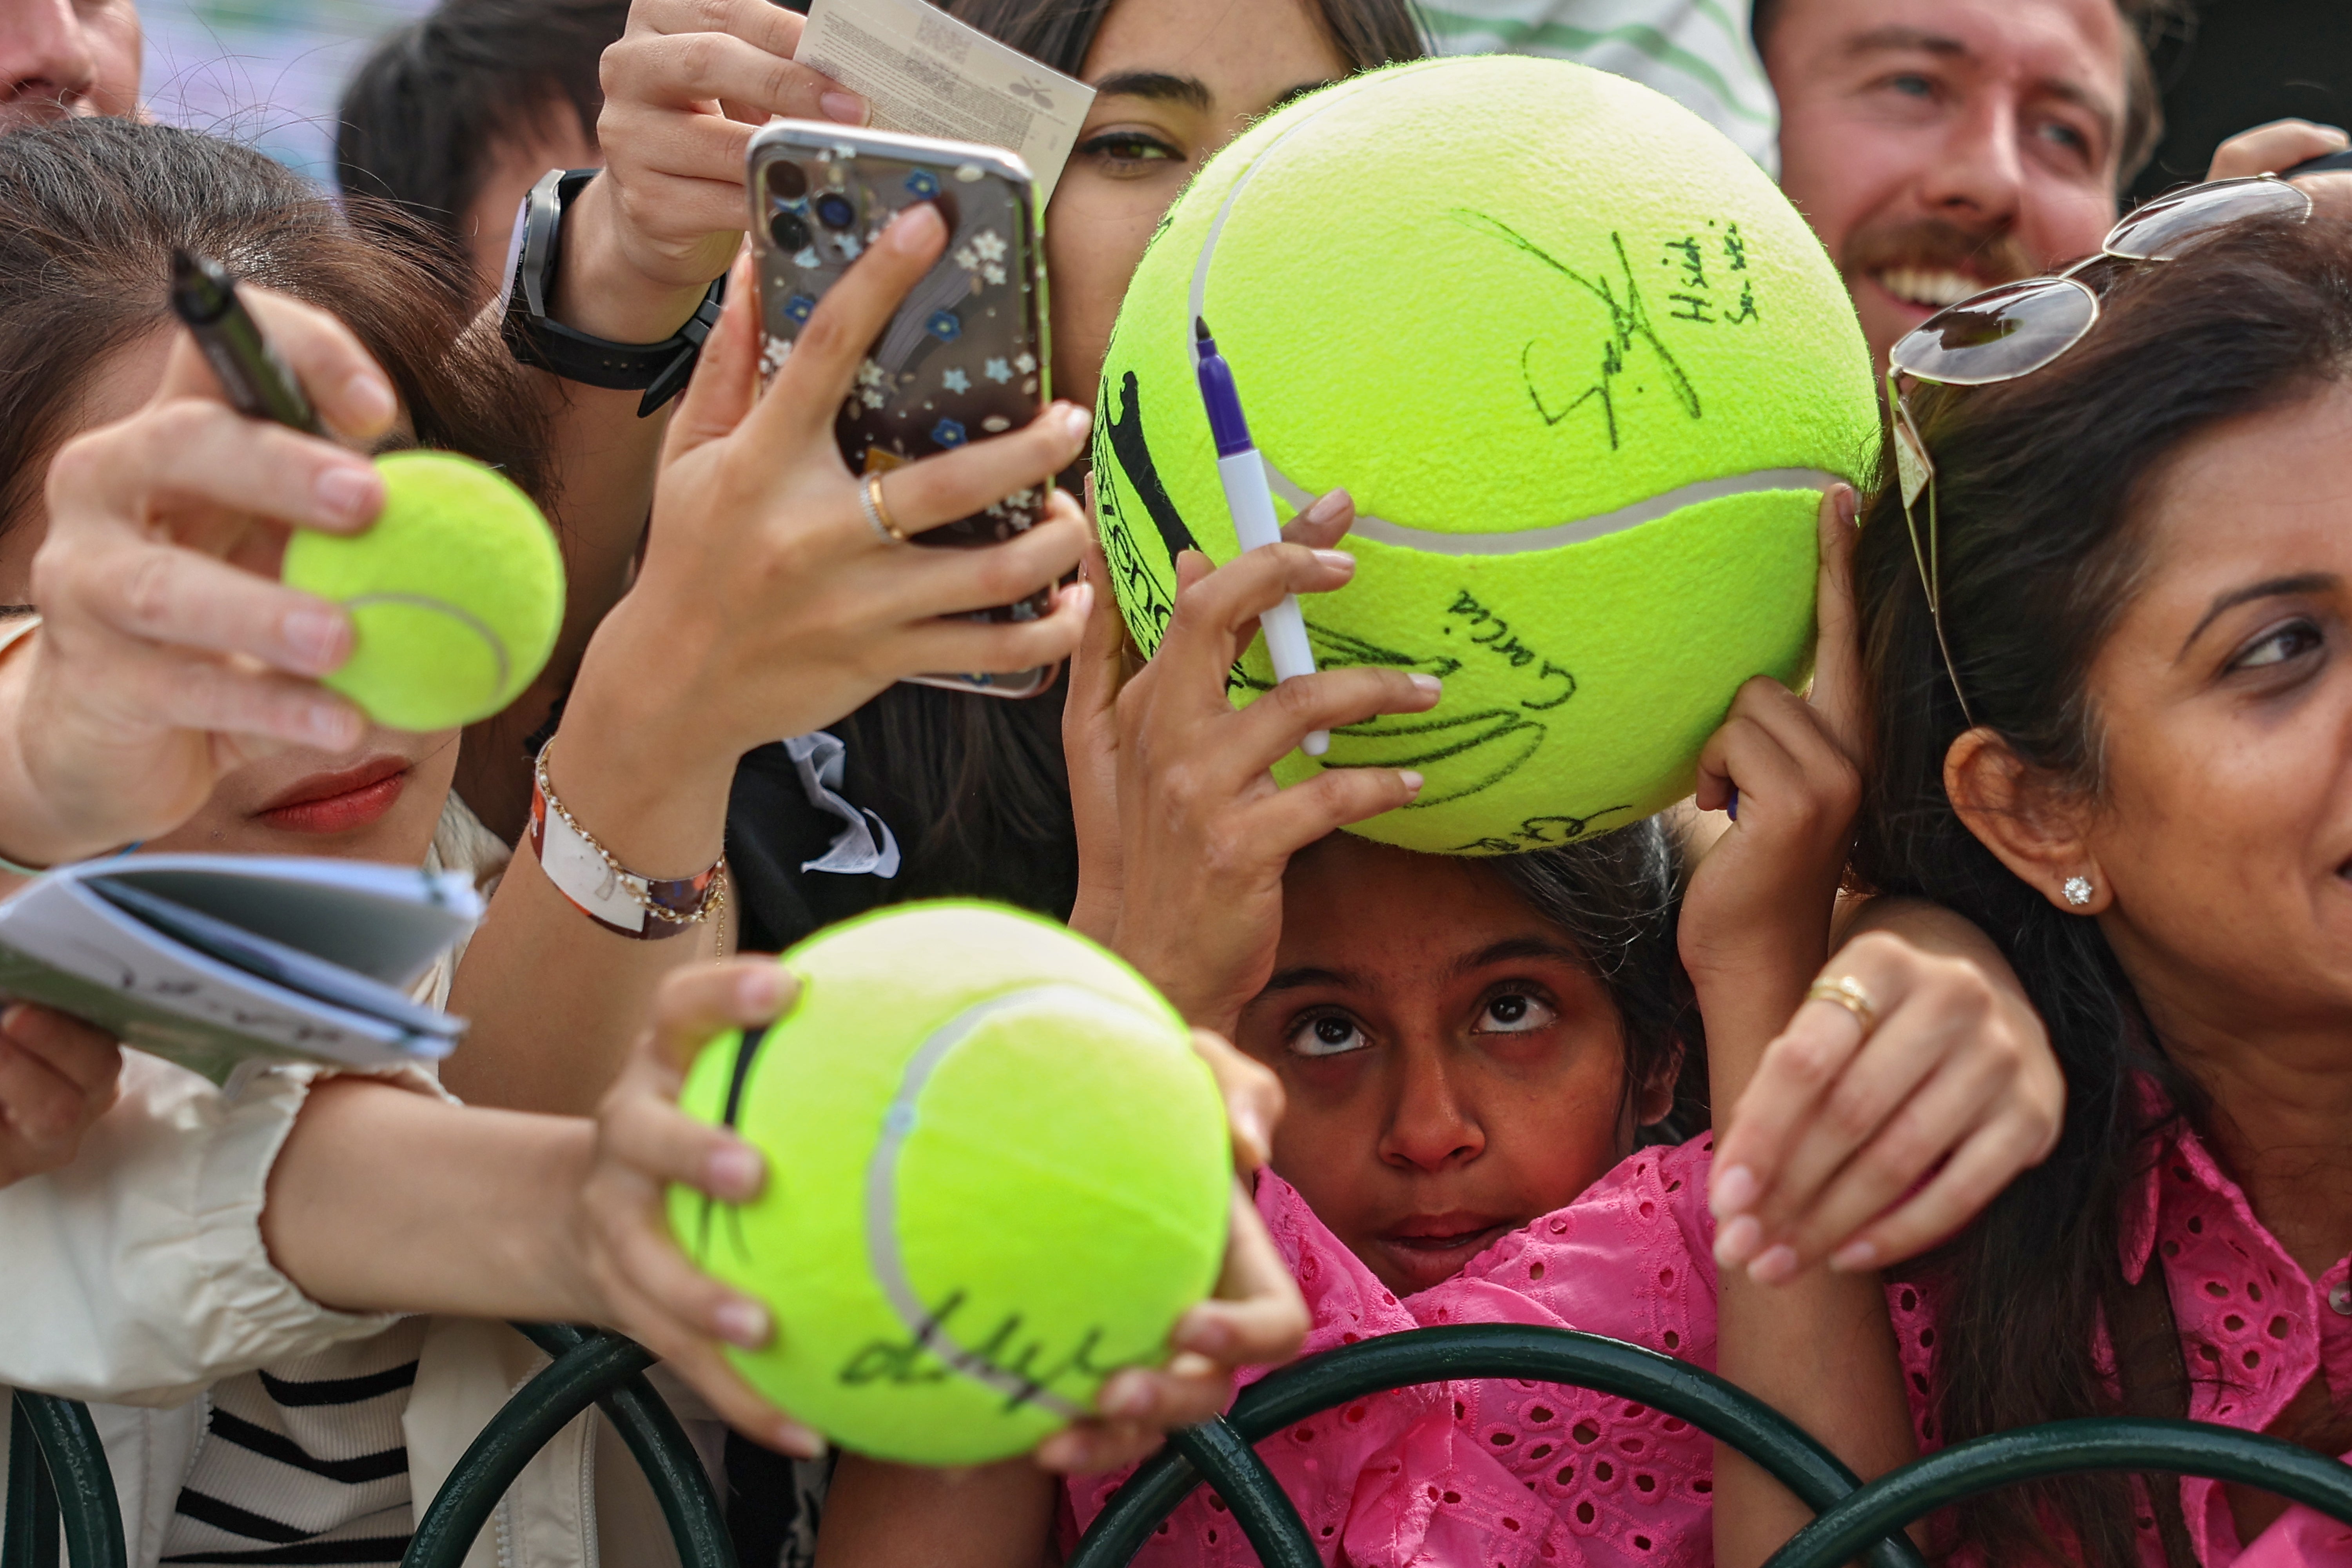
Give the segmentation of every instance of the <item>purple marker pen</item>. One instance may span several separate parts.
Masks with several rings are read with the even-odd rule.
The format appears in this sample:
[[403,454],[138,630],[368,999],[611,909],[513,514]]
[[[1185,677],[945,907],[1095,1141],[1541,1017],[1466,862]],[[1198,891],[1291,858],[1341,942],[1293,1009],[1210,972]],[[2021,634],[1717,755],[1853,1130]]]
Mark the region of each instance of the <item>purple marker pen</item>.
[[[1195,318],[1197,376],[1218,456],[1218,468],[1237,539],[1244,552],[1278,543],[1281,536],[1263,462],[1251,439],[1229,364],[1219,353],[1204,320]],[[1276,680],[1315,673],[1315,663],[1296,595],[1288,595],[1260,616]],[[1322,756],[1328,749],[1328,731],[1318,731],[1307,734],[1300,748],[1309,756]]]

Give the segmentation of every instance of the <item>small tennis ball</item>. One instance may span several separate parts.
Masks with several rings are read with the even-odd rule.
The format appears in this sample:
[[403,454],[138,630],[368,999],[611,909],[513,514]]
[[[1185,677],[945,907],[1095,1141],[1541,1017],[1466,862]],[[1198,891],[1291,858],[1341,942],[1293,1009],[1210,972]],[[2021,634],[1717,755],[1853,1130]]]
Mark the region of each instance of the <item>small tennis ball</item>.
[[352,700],[376,722],[404,731],[433,731],[471,723],[507,708],[539,673],[551,653],[563,614],[564,574],[559,547],[535,503],[510,480],[474,459],[441,451],[405,451],[377,458],[387,489],[383,510],[365,532],[346,536],[298,529],[285,551],[280,578],[288,584],[337,602],[350,612],[354,634],[352,657],[321,682]]
[[[1620,78],[1553,59],[1478,57],[1399,65],[1318,90],[1262,121],[1203,167],[1157,233],[1125,298],[1103,370],[1093,465],[1103,538],[1123,615],[1143,650],[1155,648],[1173,605],[1175,554],[1191,546],[1223,563],[1237,552],[1195,374],[1194,319],[1204,319],[1232,370],[1283,515],[1335,486],[1353,493],[1355,577],[1341,590],[1300,600],[1319,666],[1388,666],[1444,678],[1440,705],[1337,731],[1321,763],[1294,752],[1275,772],[1287,784],[1330,764],[1417,768],[1427,782],[1414,805],[1358,826],[1364,837],[1418,850],[1483,855],[1538,847],[1633,822],[1689,793],[1697,752],[1748,677],[1800,680],[1811,659],[1818,496],[1832,481],[1870,471],[1878,421],[1866,351],[1840,276],[1799,214],[1731,142],[1663,96]],[[1261,638],[1236,668],[1234,700],[1251,701],[1273,679]]]
[[1234,1176],[1222,1100],[1179,1016],[1132,969],[1060,925],[995,905],[940,901],[897,907],[822,931],[780,959],[803,985],[796,1006],[763,1034],[725,1037],[702,1050],[681,1094],[689,1114],[734,1127],[769,1156],[765,1190],[740,1207],[673,1187],[669,1219],[681,1245],[705,1271],[768,1302],[777,1324],[771,1346],[729,1356],[761,1394],[845,1447],[899,1462],[965,1466],[1018,1455],[1091,1408],[1099,1384],[1118,1367],[1160,1363],[1177,1317],[1213,1289],[1223,1255]]

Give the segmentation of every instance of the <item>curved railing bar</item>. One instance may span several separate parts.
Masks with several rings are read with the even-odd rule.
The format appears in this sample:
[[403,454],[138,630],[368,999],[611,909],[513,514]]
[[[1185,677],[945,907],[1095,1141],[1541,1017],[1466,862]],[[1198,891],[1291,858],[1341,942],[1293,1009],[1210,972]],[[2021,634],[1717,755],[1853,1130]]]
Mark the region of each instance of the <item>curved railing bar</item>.
[[2273,1437],[2201,1423],[2170,1419],[2111,1417],[2068,1420],[1973,1439],[1895,1469],[1824,1510],[1770,1558],[1766,1568],[1829,1568],[1850,1560],[1861,1545],[1978,1493],[2021,1482],[2093,1470],[2153,1471],[2202,1477],[2254,1487],[2352,1524],[2352,1466]]
[[[1383,1335],[1300,1361],[1245,1389],[1223,1419],[1243,1445],[1252,1445],[1313,1415],[1364,1395],[1423,1383],[1467,1378],[1508,1378],[1571,1385],[1642,1403],[1685,1421],[1746,1455],[1819,1514],[1860,1486],[1851,1470],[1801,1428],[1743,1389],[1688,1363],[1624,1342],[1578,1331],[1521,1325],[1458,1325]],[[1184,1449],[1172,1444],[1139,1467],[1087,1531],[1066,1568],[1118,1568],[1205,1477]],[[1869,1551],[1874,1568],[1922,1568],[1917,1550],[1898,1532]],[[1255,1543],[1258,1537],[1234,1495],[1223,1494]]]

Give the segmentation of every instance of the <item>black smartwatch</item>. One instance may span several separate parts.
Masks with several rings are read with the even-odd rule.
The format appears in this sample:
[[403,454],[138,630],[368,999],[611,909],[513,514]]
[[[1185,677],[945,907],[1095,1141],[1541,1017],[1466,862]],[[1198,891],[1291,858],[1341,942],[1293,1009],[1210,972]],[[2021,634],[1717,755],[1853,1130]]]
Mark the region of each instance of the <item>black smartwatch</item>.
[[577,331],[550,318],[547,312],[557,276],[564,212],[600,170],[549,170],[524,199],[515,225],[502,312],[502,334],[517,361],[580,384],[614,390],[641,390],[640,418],[655,413],[685,388],[704,341],[719,319],[724,296],[725,276],[713,280],[692,318],[667,341],[650,344],[624,344]]

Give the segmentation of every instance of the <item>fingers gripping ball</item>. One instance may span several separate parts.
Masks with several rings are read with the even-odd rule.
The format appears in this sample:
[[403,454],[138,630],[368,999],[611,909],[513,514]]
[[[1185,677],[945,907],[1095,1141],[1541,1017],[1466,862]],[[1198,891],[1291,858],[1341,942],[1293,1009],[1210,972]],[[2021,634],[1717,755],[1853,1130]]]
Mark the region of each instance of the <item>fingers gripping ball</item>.
[[782,956],[803,987],[793,1012],[761,1036],[722,1037],[701,1052],[682,1094],[690,1113],[733,1126],[767,1153],[771,1173],[761,1196],[740,1207],[673,1188],[671,1225],[689,1256],[714,1276],[768,1301],[778,1326],[770,1348],[729,1353],[763,1394],[848,1448],[902,1462],[962,1466],[1018,1455],[1091,1408],[1100,1382],[1119,1366],[1159,1363],[1178,1315],[1213,1289],[1223,1258],[1233,1177],[1223,1103],[1173,1009],[1125,964],[1057,924],[992,905],[934,903],[904,906],[828,929]]
[[[1194,545],[1220,563],[1237,552],[1193,367],[1194,319],[1204,318],[1231,369],[1285,515],[1334,486],[1354,495],[1356,575],[1343,590],[1301,600],[1319,666],[1381,665],[1435,673],[1446,682],[1438,708],[1339,731],[1320,763],[1295,753],[1275,771],[1288,784],[1328,764],[1414,767],[1427,781],[1415,804],[1358,826],[1363,836],[1416,850],[1478,854],[1528,849],[1625,825],[1689,793],[1697,752],[1748,677],[1801,678],[1811,656],[1819,491],[1872,468],[1878,419],[1865,349],[1839,275],[1798,213],[1729,141],[1661,95],[1621,79],[1557,60],[1486,57],[1411,63],[1349,79],[1285,107],[1231,144],[1194,178],[1150,247],[1124,300],[1101,379],[1093,469],[1111,580],[1139,647],[1155,647],[1174,603],[1176,553]],[[1234,701],[1254,700],[1273,676],[1260,639],[1235,671]]]
[[500,711],[539,674],[551,652],[562,617],[565,583],[561,552],[544,518],[524,491],[484,464],[447,452],[410,450],[376,459],[386,484],[385,508],[369,530],[349,537],[299,529],[289,542],[280,574],[285,584],[342,604],[352,616],[353,653],[321,682],[353,700],[378,723],[406,731],[432,731],[470,723]]

